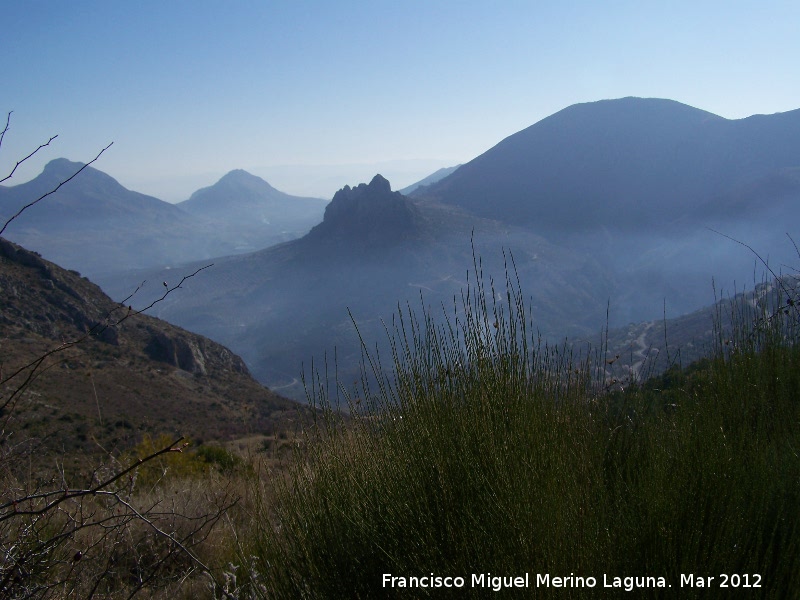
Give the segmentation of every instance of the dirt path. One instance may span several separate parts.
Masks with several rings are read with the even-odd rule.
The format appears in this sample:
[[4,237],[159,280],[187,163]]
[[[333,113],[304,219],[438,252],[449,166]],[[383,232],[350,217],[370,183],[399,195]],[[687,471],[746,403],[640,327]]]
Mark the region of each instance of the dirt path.
[[643,365],[652,351],[657,355],[660,349],[651,346],[651,342],[647,340],[648,333],[653,327],[655,322],[647,322],[642,331],[631,344],[633,361],[630,367],[630,372],[638,375],[641,371]]

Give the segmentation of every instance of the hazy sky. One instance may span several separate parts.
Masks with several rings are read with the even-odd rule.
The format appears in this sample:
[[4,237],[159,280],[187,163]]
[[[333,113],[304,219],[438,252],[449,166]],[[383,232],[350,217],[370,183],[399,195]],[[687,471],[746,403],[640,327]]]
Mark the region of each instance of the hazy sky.
[[23,155],[57,132],[53,148],[11,182],[19,183],[39,172],[45,161],[59,156],[86,162],[111,141],[115,144],[95,165],[130,188],[176,202],[234,168],[248,169],[286,192],[330,197],[344,183],[355,184],[381,171],[398,189],[440,167],[468,161],[510,135],[573,103],[628,96],[671,98],[730,118],[800,109],[800,2],[606,1],[562,2],[350,1],[104,1],[100,2],[27,0],[3,5],[0,41],[0,112],[15,111],[0,153],[3,174]]

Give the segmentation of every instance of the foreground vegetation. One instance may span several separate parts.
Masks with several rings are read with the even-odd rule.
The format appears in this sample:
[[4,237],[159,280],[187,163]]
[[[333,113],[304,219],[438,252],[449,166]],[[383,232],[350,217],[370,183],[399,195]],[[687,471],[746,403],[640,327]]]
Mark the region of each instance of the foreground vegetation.
[[[4,481],[2,590],[10,597],[66,597],[365,598],[484,597],[528,574],[528,588],[500,592],[515,597],[606,597],[634,589],[647,597],[709,595],[697,582],[711,583],[710,597],[726,597],[734,586],[754,597],[791,598],[800,587],[800,349],[795,289],[763,286],[758,302],[735,303],[732,315],[717,315],[717,345],[710,359],[651,378],[623,376],[618,357],[542,343],[531,326],[518,285],[507,278],[500,296],[477,279],[440,319],[429,309],[400,311],[390,329],[391,357],[364,350],[362,380],[328,389],[324,373],[307,383],[315,415],[295,437],[286,434],[243,457],[221,447],[184,448],[170,439],[145,439],[136,450],[97,471],[96,480],[125,475],[91,494],[59,487],[65,498],[38,494],[46,483]],[[436,580],[411,581],[430,576],[465,578],[461,588],[434,587]],[[59,509],[36,513],[55,499]],[[26,502],[9,504],[24,489]]]
[[[530,576],[530,588],[511,592],[534,597],[583,597],[620,592],[603,584],[636,585],[623,577],[652,576],[642,583],[671,585],[673,589],[649,588],[646,595],[677,595],[684,575],[714,577],[712,596],[722,596],[743,585],[758,597],[790,598],[800,587],[800,357],[795,300],[778,289],[764,295],[761,304],[736,306],[733,337],[722,338],[723,315],[719,316],[720,341],[714,357],[684,370],[677,367],[643,384],[613,379],[613,359],[598,353],[582,356],[532,340],[519,290],[509,281],[505,303],[486,305],[497,293],[483,289],[480,281],[464,295],[460,310],[443,326],[435,324],[428,311],[418,320],[408,311],[395,322],[392,362],[397,376],[388,381],[376,356],[365,355],[365,373],[372,370],[379,383],[329,392],[318,378],[312,397],[323,413],[307,434],[306,452],[297,456],[273,503],[262,508],[252,546],[267,597],[486,597],[492,579],[473,585],[474,575]],[[384,576],[463,576],[464,588],[402,587],[403,580],[386,583]],[[564,591],[536,585],[536,574],[596,578],[596,584],[567,579]],[[344,400],[353,412],[353,423],[344,425],[334,407]],[[687,585],[680,592],[683,597],[704,591]]]

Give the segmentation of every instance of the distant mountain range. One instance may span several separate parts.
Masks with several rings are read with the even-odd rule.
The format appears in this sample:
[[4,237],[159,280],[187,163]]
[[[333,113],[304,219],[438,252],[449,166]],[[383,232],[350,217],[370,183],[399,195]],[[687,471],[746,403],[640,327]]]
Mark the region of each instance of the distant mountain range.
[[398,191],[404,195],[409,195],[421,187],[430,185],[448,176],[462,165],[457,165],[452,167],[447,167],[439,169],[430,175],[415,183]]
[[[58,347],[83,339],[46,359],[19,399],[4,410],[4,428],[14,432],[14,444],[25,440],[75,458],[71,451],[80,450],[90,453],[120,451],[139,441],[144,433],[188,436],[195,441],[225,441],[244,436],[275,433],[276,429],[293,428],[303,408],[256,383],[240,357],[216,342],[146,315],[131,313],[129,308],[112,301],[98,287],[76,273],[64,269],[0,237],[0,340],[3,368],[0,379]],[[4,383],[0,391],[4,400],[27,378],[27,372]]]
[[178,207],[190,214],[210,221],[224,231],[215,233],[219,236],[224,235],[231,239],[240,238],[240,243],[236,248],[237,252],[252,251],[302,236],[322,220],[324,210],[327,202],[318,198],[297,197],[278,191],[262,179],[242,170],[234,170],[225,175],[214,185],[196,191],[188,200],[178,203]]
[[[503,257],[498,245],[511,244],[520,255],[519,273],[524,281],[540,281],[533,293],[539,309],[555,321],[536,321],[545,334],[556,336],[565,331],[586,336],[603,316],[613,276],[593,259],[550,244],[543,238],[520,229],[447,208],[416,205],[401,194],[391,191],[389,182],[379,175],[368,184],[340,189],[326,209],[324,221],[302,238],[251,254],[224,258],[158,306],[154,314],[225,343],[233,344],[246,358],[256,376],[272,388],[296,398],[304,397],[299,378],[302,364],[336,355],[339,375],[350,381],[357,377],[361,353],[358,335],[349,315],[355,319],[364,341],[385,343],[384,323],[391,323],[399,307],[420,307],[420,295],[440,316],[442,305],[453,306],[453,301],[475,277],[466,273],[473,268],[473,250],[480,255],[484,271],[503,278]],[[173,270],[136,274],[139,279],[172,281],[180,272]],[[133,300],[141,304],[150,303],[154,288],[148,288]],[[133,285],[133,279],[111,288],[112,297]],[[190,271],[200,264],[183,267]]]
[[[133,269],[169,266],[189,261],[256,250],[302,235],[321,220],[326,202],[320,199],[294,197],[275,190],[266,182],[243,171],[230,172],[213,186],[197,191],[189,200],[175,205],[127,189],[105,173],[89,167],[55,194],[27,211],[6,230],[6,237],[36,251],[66,267],[77,269],[95,279]],[[0,186],[0,220],[4,221],[24,205],[51,190],[78,170],[81,164],[57,158],[47,164],[42,174],[27,183],[11,187]]]
[[[301,398],[299,366],[335,349],[340,374],[353,375],[362,352],[347,310],[357,322],[362,338],[370,344],[385,337],[382,321],[390,324],[399,307],[418,306],[420,296],[441,315],[440,306],[453,307],[478,270],[495,282],[494,300],[504,299],[504,269],[515,270],[532,310],[533,327],[548,339],[588,339],[601,329],[685,314],[712,303],[712,277],[721,295],[760,279],[762,269],[752,252],[715,232],[746,242],[777,268],[798,262],[786,233],[800,221],[800,111],[730,120],[670,100],[626,98],[571,106],[506,139],[482,155],[405,196],[392,191],[384,177],[339,191],[325,209],[323,221],[302,237],[251,253],[232,255],[244,246],[232,238],[255,209],[244,192],[238,193],[244,216],[228,229],[207,230],[207,248],[194,259],[212,257],[221,237],[231,250],[158,307],[159,316],[227,344],[243,356],[259,379]],[[134,303],[148,303],[163,280],[171,281],[205,263],[169,261],[170,269],[149,268],[102,274],[101,283],[114,298],[123,298],[143,280],[157,283],[141,289]],[[209,219],[208,210],[217,210],[228,188],[269,191],[242,172],[234,172],[186,202],[193,212],[173,206],[191,219]],[[164,224],[154,229],[157,238],[170,236]],[[313,206],[306,198],[297,205]]]

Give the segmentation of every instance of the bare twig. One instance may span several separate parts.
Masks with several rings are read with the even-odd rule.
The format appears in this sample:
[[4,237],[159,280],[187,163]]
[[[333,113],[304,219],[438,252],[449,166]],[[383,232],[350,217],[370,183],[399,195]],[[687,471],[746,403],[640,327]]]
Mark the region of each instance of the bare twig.
[[[137,543],[130,539],[130,526],[139,522],[169,543],[157,557],[152,551],[136,555],[135,562],[142,577],[134,587],[131,596],[153,581],[159,573],[179,555],[186,556],[194,566],[188,572],[199,570],[216,582],[211,569],[191,548],[206,539],[215,525],[238,500],[228,493],[216,501],[215,508],[200,515],[185,514],[175,506],[162,507],[163,498],[139,508],[126,496],[125,486],[120,488],[115,484],[135,470],[160,456],[173,452],[180,452],[189,444],[180,437],[93,486],[74,490],[64,487],[58,490],[22,495],[0,506],[0,522],[5,522],[3,532],[14,533],[14,537],[0,542],[4,559],[0,564],[0,594],[21,592],[23,598],[38,594],[44,589],[64,584],[77,585],[73,571],[80,560],[91,550],[96,558],[105,546],[116,547],[125,540],[135,548]],[[71,541],[77,540],[76,535],[85,529],[99,532],[92,538],[80,538],[88,541],[77,552],[69,551],[72,561],[60,559],[59,564],[67,567],[66,573],[60,569],[42,581],[42,576],[51,572],[56,549]],[[96,572],[92,589],[97,589],[100,580],[109,576],[109,567]],[[191,526],[180,535],[175,527],[179,521]],[[106,498],[110,503],[97,502]],[[166,522],[167,527],[160,525],[160,521]],[[107,555],[107,567],[111,564]]]
[[[784,278],[776,273],[765,259],[754,249],[748,244],[730,236],[710,228],[709,230],[730,240],[748,249],[763,265],[767,270],[781,290],[787,297],[787,306],[792,308],[795,314],[800,316],[800,303],[793,295],[794,291],[789,289],[786,284]],[[787,233],[787,235],[792,243],[800,258],[800,250],[791,236]]]
[[[0,476],[11,477],[1,491],[0,518],[0,597],[29,598],[47,597],[55,592],[60,596],[90,597],[103,593],[103,586],[119,586],[132,597],[146,587],[163,585],[197,572],[204,572],[218,588],[214,575],[193,549],[206,538],[219,520],[237,501],[230,489],[215,498],[213,506],[198,514],[182,509],[174,503],[166,507],[162,498],[142,505],[132,497],[138,468],[168,453],[183,451],[182,437],[124,466],[116,461],[117,472],[96,468],[89,483],[72,490],[64,476],[48,483],[17,482],[10,473],[0,472]],[[151,308],[200,272],[212,266],[208,264],[183,277],[176,286],[165,286],[164,294],[139,311],[123,304],[114,306],[95,324],[72,340],[65,340],[9,374],[0,366],[0,387],[16,378],[21,379],[7,398],[0,397],[0,413],[3,417],[0,427],[0,466],[7,466],[21,455],[4,428],[13,414],[17,400],[36,378],[57,363],[49,359]],[[91,160],[48,192],[23,207],[3,224],[0,234],[23,212],[57,191],[95,161],[109,148],[110,143]],[[10,178],[18,167],[57,137],[53,137],[21,160],[1,182]],[[5,128],[0,133],[0,146],[9,127],[12,112],[8,112]],[[128,302],[140,289],[141,285],[123,301]],[[179,527],[182,523],[188,525],[182,532]]]
[[[169,445],[137,461],[122,471],[91,488],[76,490],[57,490],[36,494],[32,494],[17,498],[0,506],[0,522],[5,520],[15,515],[38,515],[46,513],[65,501],[89,495],[94,495],[106,488],[143,464],[169,452],[181,452],[189,443],[176,447],[185,437],[181,436]],[[19,505],[36,499],[48,499],[54,496],[59,496],[54,500],[48,503],[42,508],[34,510],[24,510],[18,509]],[[10,512],[3,512],[10,508],[14,509]]]
[[[19,166],[39,152],[42,149],[48,146],[54,140],[58,137],[58,135],[54,135],[45,143],[38,145],[40,146],[23,158],[21,160],[17,161],[10,173],[0,180],[0,184],[13,177],[15,172]],[[9,111],[7,114],[7,120],[4,128],[2,132],[0,132],[0,149],[1,147],[6,133],[10,127],[10,118],[13,111]]]
[[[192,273],[184,276],[177,285],[167,288],[162,296],[158,298],[145,307],[139,310],[127,310],[123,316],[115,321],[111,320],[113,313],[124,309],[120,307],[116,307],[106,314],[105,318],[77,339],[64,342],[58,346],[42,354],[35,359],[6,376],[0,380],[0,385],[5,384],[27,370],[28,374],[25,380],[15,388],[8,398],[4,400],[0,399],[0,410],[7,408],[20,393],[30,385],[45,362],[51,356],[62,352],[85,341],[90,337],[99,335],[109,327],[119,325],[133,316],[143,313],[162,301],[170,294],[180,288],[185,281],[195,276],[202,271],[213,266],[212,263],[199,268]],[[141,288],[141,284],[134,293],[128,296],[125,300],[126,302]]]
[[6,133],[9,129],[10,123],[10,118],[13,111],[9,111],[7,114],[7,120],[4,128],[2,132],[0,132],[0,148],[2,148],[2,144]]
[[[85,169],[98,160],[102,154],[112,146],[113,141],[104,148],[90,161],[82,166],[72,175],[58,184],[55,188],[39,197],[35,200],[20,208],[18,212],[8,219],[0,230],[0,235],[2,235],[10,223],[20,216],[23,212],[59,190],[63,185],[70,181]],[[38,149],[23,160],[24,161],[38,151]],[[43,144],[39,149],[51,143],[48,140],[47,144]]]

